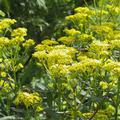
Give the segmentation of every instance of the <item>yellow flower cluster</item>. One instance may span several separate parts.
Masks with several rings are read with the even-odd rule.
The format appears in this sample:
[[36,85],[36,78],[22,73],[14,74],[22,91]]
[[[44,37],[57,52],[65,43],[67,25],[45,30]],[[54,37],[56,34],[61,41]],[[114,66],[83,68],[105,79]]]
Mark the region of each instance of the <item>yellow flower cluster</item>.
[[120,8],[117,6],[111,5],[107,5],[107,7],[110,13],[114,14],[115,16],[117,13],[117,16],[120,12]]
[[110,45],[105,42],[95,41],[93,41],[90,45],[90,50],[92,50],[97,52],[101,51],[105,51],[108,50],[109,46]]
[[110,26],[107,25],[109,24],[104,24],[102,25],[97,25],[91,26],[91,30],[99,35],[103,36],[104,35],[109,34],[107,33],[112,33],[113,32],[113,28]]
[[36,46],[36,50],[37,50],[33,55],[33,57],[38,58],[39,62],[43,63],[41,64],[46,63],[48,67],[49,67],[56,64],[65,64],[67,65],[72,63],[73,61],[72,57],[73,59],[75,56],[76,51],[77,53],[76,49],[75,49],[71,47],[67,47],[63,45],[50,46],[42,45],[40,44]]
[[72,72],[76,72],[84,74],[82,73],[86,72],[93,73],[93,71],[101,66],[101,61],[97,60],[98,59],[85,58],[85,59],[80,62],[79,62],[72,64],[73,65],[69,67],[69,70]]
[[9,44],[9,39],[6,37],[0,37],[0,47],[5,46]]
[[110,43],[110,48],[113,49],[119,49],[120,47],[120,39],[115,39],[117,40],[111,40]]
[[59,64],[61,65],[58,64],[54,64],[56,65],[52,65],[49,69],[50,72],[52,76],[56,78],[57,77],[58,78],[62,77],[66,77],[67,74],[69,74],[69,68],[68,70],[69,66],[70,65],[65,65]]
[[109,14],[108,11],[104,10],[97,10],[95,14],[99,17],[101,17]]
[[71,29],[66,29],[68,28],[64,29],[64,32],[68,35],[72,36],[76,36],[81,34],[81,32],[73,28]]
[[[93,119],[94,120],[109,120],[110,117],[115,113],[115,109],[112,105],[108,105],[106,109],[102,110],[100,110],[98,111]],[[83,117],[87,119],[88,119],[94,114],[91,112],[89,113],[83,113]]]
[[104,69],[113,74],[117,77],[119,77],[120,75],[120,62],[112,61],[113,60],[108,60],[103,67]]
[[15,84],[11,82],[8,82],[4,80],[0,80],[0,87],[1,91],[0,94],[2,94],[3,92],[3,94],[7,92],[10,92],[15,86]]
[[6,72],[2,71],[0,73],[1,78],[2,77],[6,77],[7,76]]
[[71,36],[62,36],[64,37],[60,37],[58,40],[58,42],[61,42],[66,45],[70,45],[69,46],[73,44],[75,40],[75,38]]
[[34,40],[30,39],[28,39],[24,44],[23,42],[23,47],[27,48],[31,46],[35,45],[35,44]]
[[66,20],[71,21],[74,23],[75,22],[79,22],[84,23],[88,21],[94,14],[95,16],[95,11],[87,7],[79,7],[75,9],[75,13],[76,12],[74,15],[70,15],[66,17]]
[[16,72],[23,68],[24,67],[21,62],[20,64],[19,62],[19,64],[15,66],[13,71]]
[[85,7],[78,7],[77,9],[76,7],[74,11],[78,13],[90,15],[94,15],[95,13],[95,11],[90,9],[91,8]]
[[10,26],[16,22],[16,20],[14,19],[9,19],[7,18],[0,21],[0,30],[3,30],[10,27]]
[[87,42],[87,44],[91,42],[95,39],[93,36],[94,35],[85,34],[81,34],[79,38],[79,41],[86,42]]
[[41,42],[41,44],[45,45],[49,45],[50,46],[60,44],[58,42],[54,40],[55,41],[47,39]]
[[105,90],[108,88],[108,83],[103,81],[99,81],[101,82],[99,84],[102,89]]
[[[17,96],[14,102],[15,102],[16,105],[23,104],[24,104],[26,108],[30,107],[34,107],[32,108],[36,107],[41,104],[42,100],[42,98],[40,96],[37,92],[31,93],[20,91]],[[37,109],[38,109],[38,108],[37,107]]]
[[18,29],[14,29],[11,33],[11,36],[17,37],[15,36],[20,37],[28,35],[27,34],[27,29],[25,28],[16,28]]

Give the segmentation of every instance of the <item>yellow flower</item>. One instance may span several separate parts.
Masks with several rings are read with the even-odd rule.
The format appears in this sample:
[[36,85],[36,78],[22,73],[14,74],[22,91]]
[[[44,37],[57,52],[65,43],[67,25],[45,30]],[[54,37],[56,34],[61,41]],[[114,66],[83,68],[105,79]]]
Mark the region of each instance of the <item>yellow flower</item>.
[[98,34],[99,35],[103,35],[101,36],[106,35],[109,33],[113,32],[113,28],[112,27],[107,25],[108,24],[105,24],[101,25],[97,25],[91,26],[91,30]]
[[102,10],[97,10],[96,13],[97,16],[100,17],[101,17],[108,14],[108,11]]
[[18,36],[17,36],[13,38],[9,41],[10,46],[11,45],[16,45],[20,44],[25,40],[24,37],[20,36],[22,37]]
[[11,36],[18,36],[16,37],[20,36],[19,37],[27,36],[27,29],[25,28],[16,28],[18,29],[14,29],[11,33]]
[[6,72],[1,72],[0,75],[1,73],[1,77],[6,77],[7,76]]
[[105,110],[106,114],[111,115],[113,115],[115,112],[115,108],[111,105],[109,105]]
[[69,68],[70,71],[74,73],[75,72],[83,73],[86,72],[93,73],[93,71],[96,72],[94,71],[97,67],[98,69],[101,65],[101,62],[98,60],[96,59],[86,58],[80,62],[73,63]]
[[16,72],[23,68],[24,66],[23,67],[22,63],[20,63],[14,67],[14,71]]
[[117,40],[112,40],[110,41],[110,45],[111,49],[116,49],[120,48],[120,40],[115,39]]
[[81,34],[79,38],[79,41],[84,42],[88,42],[86,43],[92,42],[95,38],[91,35],[85,34]]
[[34,108],[36,105],[36,104],[40,104],[42,101],[42,99],[38,93],[34,93],[22,92],[23,91],[19,92],[19,93],[16,98],[14,102],[15,102],[16,105],[22,104],[23,103],[26,107],[26,108],[30,107],[30,106]]
[[108,83],[103,81],[102,80],[99,84],[102,89],[105,90],[108,88]]
[[56,65],[52,65],[49,69],[50,72],[52,76],[57,77],[65,77],[69,72],[68,67],[70,66],[64,65],[54,64]]
[[64,36],[62,37],[61,37],[57,40],[60,42],[64,43],[66,45],[72,45],[75,40],[75,38],[71,36],[66,37],[68,36]]
[[96,52],[107,51],[109,47],[109,44],[105,42],[95,41],[93,41],[90,45],[90,46],[89,50],[93,52]]
[[12,89],[13,88],[15,87],[15,84],[11,82],[12,83],[7,83],[6,81],[2,80],[0,80],[0,88],[2,85],[1,93],[0,93],[1,95],[3,91],[3,93],[6,92],[10,92]]
[[0,59],[0,63],[2,63],[3,59],[1,57]]
[[54,48],[51,46],[39,44],[35,47],[36,52],[37,51],[43,51],[46,50],[48,51]]
[[72,63],[73,59],[72,61],[72,56],[68,54],[69,50],[67,49],[54,49],[51,51],[50,52],[47,56],[47,62],[48,66],[50,66],[56,64],[68,64]]
[[36,111],[36,112],[40,112],[44,110],[43,109],[41,106],[37,106]]
[[80,31],[73,29],[75,28],[70,29],[66,29],[68,28],[64,29],[64,31],[67,35],[74,36],[80,35],[82,33]]
[[0,37],[0,46],[10,45],[9,44],[9,39],[6,37]]
[[67,16],[66,19],[68,21],[70,21],[74,23],[76,22],[80,23],[84,23],[88,22],[88,21],[90,18],[92,16],[86,13],[76,13],[73,15]]
[[120,8],[116,6],[112,5],[107,5],[107,7],[109,11],[110,12],[115,15],[115,14],[119,14],[120,12]]
[[33,56],[33,57],[38,59],[40,63],[41,62],[45,62],[46,58],[47,60],[47,55],[46,51],[38,51],[34,53]]
[[120,67],[116,67],[118,68],[114,68],[111,72],[118,77],[120,77]]
[[77,9],[76,7],[74,11],[78,13],[83,13],[81,14],[85,13],[83,14],[94,15],[95,13],[95,11],[87,7],[78,7]]
[[10,27],[10,26],[16,22],[16,20],[14,19],[9,19],[7,18],[0,21],[0,30],[3,30]]
[[54,40],[55,41],[47,39],[45,40],[44,40],[40,43],[44,45],[50,45],[48,46],[60,44],[58,42]]
[[30,39],[28,39],[24,44],[23,42],[23,47],[27,48],[34,45],[35,44],[34,40]]
[[118,70],[115,68],[120,68],[120,62],[116,62],[111,60],[107,60],[103,67],[104,69],[110,72],[114,71],[113,70],[117,71]]

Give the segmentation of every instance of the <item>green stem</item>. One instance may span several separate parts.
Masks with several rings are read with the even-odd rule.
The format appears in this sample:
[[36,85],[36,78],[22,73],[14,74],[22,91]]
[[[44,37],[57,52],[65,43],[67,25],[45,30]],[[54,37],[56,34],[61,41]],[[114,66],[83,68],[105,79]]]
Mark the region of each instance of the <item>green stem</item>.
[[120,78],[118,78],[117,87],[117,97],[115,109],[115,120],[118,120],[118,112],[119,104],[119,100],[120,94],[119,96],[120,88],[119,90],[120,82]]

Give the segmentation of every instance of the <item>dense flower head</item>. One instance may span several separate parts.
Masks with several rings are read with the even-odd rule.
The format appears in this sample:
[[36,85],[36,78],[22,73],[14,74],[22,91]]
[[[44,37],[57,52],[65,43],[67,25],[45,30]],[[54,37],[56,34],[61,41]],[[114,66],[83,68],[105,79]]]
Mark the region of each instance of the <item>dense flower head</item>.
[[105,90],[108,88],[108,83],[103,81],[99,81],[101,82],[99,84],[102,89]]
[[102,25],[97,25],[91,26],[92,31],[98,34],[99,35],[101,35],[104,34],[102,35],[107,34],[114,31],[112,30],[114,29],[110,28],[112,27],[104,24]]
[[109,40],[113,40],[120,39],[120,31],[116,30],[114,30],[112,34],[109,35]]
[[16,20],[14,19],[9,19],[7,18],[0,21],[0,30],[3,30],[10,27],[10,26],[16,22]]
[[0,72],[0,77],[6,77],[7,75],[7,73],[3,71]]
[[1,48],[3,46],[9,45],[9,39],[6,37],[0,37],[0,44]]
[[109,12],[115,15],[115,14],[119,14],[120,12],[120,8],[117,6],[111,5],[107,5],[107,10],[108,8]]
[[75,22],[79,22],[84,23],[88,22],[89,18],[90,20],[91,15],[86,14],[82,13],[76,13],[73,15],[67,16],[66,19],[68,21]]
[[73,57],[74,59],[76,52],[77,54],[77,50],[76,49],[72,47],[68,47],[64,45],[48,46],[48,48],[46,44],[45,46],[43,45],[39,45],[37,46],[36,47],[36,51],[33,55],[33,57],[37,58],[39,61],[39,62],[43,63],[47,63],[48,66],[51,66],[55,64],[71,64],[73,61]]
[[92,35],[86,34],[81,34],[79,38],[79,41],[84,42],[90,43],[91,42],[95,39]]
[[46,39],[42,41],[41,44],[45,45],[49,45],[50,46],[59,44],[57,41],[53,40]]
[[10,92],[15,86],[15,84],[14,83],[3,80],[0,80],[1,93],[0,94],[2,94],[2,92],[5,93]]
[[40,63],[41,62],[45,62],[46,58],[47,60],[47,55],[46,51],[38,51],[34,53],[33,56],[33,57],[38,59]]
[[108,11],[104,10],[97,10],[95,14],[97,15],[95,16],[101,17],[107,15],[108,15]]
[[74,37],[70,36],[63,36],[64,37],[60,37],[58,40],[58,42],[60,42],[66,45],[72,45],[74,43],[75,39]]
[[113,40],[111,40],[110,43],[110,48],[112,49],[116,49],[120,48],[120,38],[119,40],[117,39]]
[[42,100],[42,99],[38,93],[37,92],[31,93],[20,91],[17,96],[14,102],[15,102],[16,105],[23,104],[27,107],[26,108],[31,107],[35,108],[34,107],[36,104],[38,105],[41,104]]
[[103,67],[103,69],[104,69],[111,73],[111,75],[113,75],[117,77],[118,79],[120,76],[120,62],[109,60],[108,60]]
[[54,64],[56,65],[52,65],[49,69],[50,72],[53,77],[61,78],[62,76],[62,78],[67,77],[65,76],[69,74],[69,68],[68,70],[69,66],[68,65],[64,65],[60,64],[61,65],[58,64]]
[[[93,119],[94,120],[109,120],[109,119],[115,112],[115,108],[111,105],[107,105],[109,106],[105,109],[102,109],[98,110],[98,111]],[[90,113],[83,113],[83,117],[87,119],[90,119],[91,117],[94,113],[92,112],[88,112]]]
[[16,36],[16,37],[10,39],[9,42],[10,45],[16,45],[21,44],[25,41],[24,37],[21,36],[21,37]]
[[14,29],[11,34],[11,36],[15,36],[20,37],[27,36],[27,29],[25,28],[16,28],[18,29]]
[[109,44],[105,42],[97,41],[93,41],[90,45],[90,46],[89,50],[94,52],[107,51],[109,47]]
[[51,46],[40,44],[38,44],[35,48],[36,51],[42,51],[47,50],[48,51],[53,49],[53,47]]
[[104,66],[102,67],[104,68],[108,71],[111,71],[115,68],[120,68],[120,62],[113,61],[111,60],[107,60]]
[[64,31],[67,35],[74,36],[80,35],[81,33],[81,32],[75,29],[74,28],[70,29],[65,28]]
[[80,62],[73,63],[69,68],[70,71],[73,72],[79,72],[77,73],[81,72],[79,73],[89,72],[89,73],[94,71],[96,69],[100,67],[101,66],[101,62],[98,60],[96,59],[86,58]]
[[78,13],[82,13],[90,15],[93,14],[95,14],[95,11],[87,7],[78,7],[77,9],[76,7],[74,11]]
[[68,54],[69,50],[65,49],[58,49],[54,50],[50,51],[50,52],[47,56],[47,61],[49,65],[50,66],[54,64],[68,64],[72,63],[73,59],[72,61],[72,56],[71,56]]
[[35,45],[35,43],[33,39],[28,39],[24,44],[23,42],[23,47],[27,48],[31,46]]

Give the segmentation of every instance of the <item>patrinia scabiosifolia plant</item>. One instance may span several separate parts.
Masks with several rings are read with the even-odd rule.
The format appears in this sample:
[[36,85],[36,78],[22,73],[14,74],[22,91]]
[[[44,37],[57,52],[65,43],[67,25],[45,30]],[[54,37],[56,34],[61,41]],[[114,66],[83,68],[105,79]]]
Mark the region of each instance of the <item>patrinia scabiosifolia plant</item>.
[[[26,62],[27,62],[30,56],[30,52],[34,45],[34,40],[30,39],[26,40],[25,37],[26,35],[27,37],[27,29],[23,28],[12,29],[11,26],[12,25],[16,22],[16,21],[17,20],[4,18],[0,20],[0,118],[4,117],[8,116],[8,119],[12,120],[13,118],[16,119],[21,119],[16,117],[24,117],[24,119],[30,119],[30,116],[34,116],[36,113],[41,111],[42,110],[41,103],[42,99],[37,91],[31,90],[33,91],[29,91],[26,84],[22,84],[24,83],[22,80],[22,75],[25,69],[28,65],[26,66]],[[31,113],[35,113],[31,115],[30,115]],[[11,118],[11,115],[15,115],[13,116]],[[28,90],[24,90],[27,89],[28,89]],[[21,113],[20,111],[21,108]]]
[[[50,119],[79,120],[119,120],[120,100],[120,27],[119,29],[120,21],[120,7],[112,1],[105,3],[100,2],[98,6],[92,7],[80,7],[76,8],[74,14],[66,17],[66,21],[68,22],[69,26],[64,29],[65,35],[60,38],[56,41],[52,40],[45,40],[43,41],[35,47],[36,51],[32,56],[37,59],[35,60],[42,70],[43,74],[43,79],[47,81],[45,84],[44,99],[46,107],[46,117]],[[52,115],[49,115],[51,110]]]

